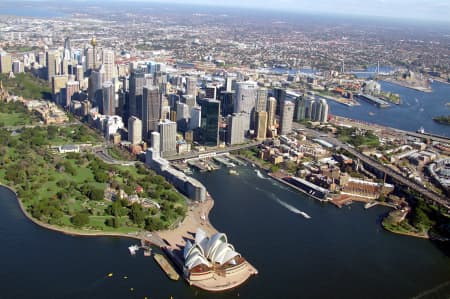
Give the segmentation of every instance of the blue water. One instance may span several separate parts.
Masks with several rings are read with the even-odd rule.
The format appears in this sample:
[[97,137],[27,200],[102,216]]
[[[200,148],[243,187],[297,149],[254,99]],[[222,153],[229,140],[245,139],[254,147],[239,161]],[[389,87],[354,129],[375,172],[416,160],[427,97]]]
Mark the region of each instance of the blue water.
[[62,17],[66,16],[66,14],[62,12],[56,10],[56,8],[39,8],[35,6],[31,7],[26,7],[22,6],[18,7],[1,7],[0,5],[0,15],[9,15],[25,17],[35,17],[39,18],[48,17]]
[[[432,118],[436,116],[445,115],[450,115],[450,106],[446,106],[446,103],[450,103],[450,85],[438,82],[431,83],[433,93],[425,93],[406,88],[398,85],[381,81],[382,90],[400,94],[402,102],[400,105],[392,105],[388,108],[379,108],[364,101],[358,101],[362,106],[348,107],[329,100],[330,109],[330,113],[335,115],[348,117],[356,119],[388,126],[404,130],[415,131],[422,126],[427,132],[450,137],[450,126],[445,125],[434,122]],[[376,113],[372,117],[369,112]]]

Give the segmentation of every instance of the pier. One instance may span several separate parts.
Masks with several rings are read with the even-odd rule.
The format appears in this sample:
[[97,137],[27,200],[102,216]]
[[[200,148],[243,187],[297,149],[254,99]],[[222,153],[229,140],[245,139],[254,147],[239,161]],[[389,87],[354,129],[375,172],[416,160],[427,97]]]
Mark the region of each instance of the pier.
[[167,275],[171,280],[175,280],[175,281],[179,279],[179,275],[176,271],[163,255],[159,254],[154,254],[154,258],[161,268]]
[[358,94],[356,97],[372,104],[373,104],[379,108],[386,108],[390,107],[390,104],[388,102],[383,100],[379,98],[364,94]]

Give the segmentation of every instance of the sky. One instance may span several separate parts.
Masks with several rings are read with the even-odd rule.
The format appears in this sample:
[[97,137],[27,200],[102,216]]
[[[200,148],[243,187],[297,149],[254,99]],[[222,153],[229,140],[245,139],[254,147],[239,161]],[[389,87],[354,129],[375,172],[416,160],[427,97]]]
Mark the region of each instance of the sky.
[[[199,4],[227,6],[258,7],[290,11],[330,13],[378,16],[399,18],[428,20],[445,21],[450,22],[450,0],[170,0],[169,2],[173,2]],[[151,2],[156,0],[139,0],[142,1]]]

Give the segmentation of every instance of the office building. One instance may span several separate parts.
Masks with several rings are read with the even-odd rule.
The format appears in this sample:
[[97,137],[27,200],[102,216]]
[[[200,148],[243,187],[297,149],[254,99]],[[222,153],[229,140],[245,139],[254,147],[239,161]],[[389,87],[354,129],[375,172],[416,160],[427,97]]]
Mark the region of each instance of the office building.
[[100,70],[96,71],[92,71],[88,81],[88,98],[94,105],[99,106],[100,104],[101,91],[103,86],[104,78],[104,74],[105,73]]
[[275,127],[276,113],[277,101],[274,97],[270,97],[268,100],[267,108],[268,116],[267,121],[267,125],[269,129],[273,129]]
[[13,61],[12,67],[12,71],[14,74],[23,73],[24,71],[24,65],[21,61],[15,60],[17,61]]
[[228,115],[232,114],[234,110],[233,104],[234,102],[235,92],[233,91],[221,91],[221,93],[219,95],[219,99],[221,103],[221,115],[225,117]]
[[280,115],[281,113],[281,107],[286,99],[286,90],[283,88],[274,88],[273,92],[273,96],[277,101],[276,111],[276,115]]
[[213,85],[207,85],[205,89],[205,98],[216,99],[217,99],[217,87]]
[[184,103],[188,105],[190,109],[191,109],[197,105],[196,98],[195,96],[191,95],[183,95],[181,98]]
[[266,139],[267,133],[267,125],[268,113],[265,111],[260,111],[256,112],[256,139],[258,140],[262,140]]
[[232,145],[241,144],[245,142],[246,122],[247,122],[248,114],[240,113],[235,113],[232,115],[228,116],[227,121],[228,126],[227,135],[227,143],[228,145]]
[[281,106],[280,125],[279,130],[279,134],[282,135],[286,135],[292,132],[292,126],[295,107],[294,103],[293,103],[289,101],[285,101]]
[[136,70],[131,72],[129,80],[129,115],[138,117],[143,120],[142,113],[142,102],[143,88],[146,84],[145,85],[146,80],[144,71],[140,70]]
[[161,98],[159,88],[155,87],[147,87],[143,87],[142,106],[142,127],[143,129],[142,136],[144,140],[148,140],[150,132],[154,131],[158,131],[158,125],[161,118]]
[[112,81],[115,77],[115,55],[113,50],[105,49],[102,52],[102,66],[104,67],[105,71],[105,81]]
[[79,92],[79,82],[75,81],[69,81],[66,83],[65,90],[65,98],[63,102],[62,101],[62,106],[67,107],[65,108],[70,107],[73,96]]
[[250,81],[243,82],[236,82],[236,91],[234,105],[234,113],[245,112],[251,114],[253,109],[255,108],[257,93],[257,83]]
[[255,109],[256,112],[265,111],[267,110],[267,104],[268,94],[268,90],[265,88],[259,88],[257,91],[257,95]]
[[115,115],[115,91],[113,83],[110,81],[106,81],[103,83],[102,90],[102,102],[100,112],[105,115]]
[[59,75],[59,68],[60,70],[59,61],[59,52],[55,51],[51,51],[46,53],[46,79],[50,82],[52,81],[52,77]]
[[199,141],[201,144],[209,146],[218,146],[219,142],[219,128],[220,106],[220,102],[216,100],[210,99],[202,99],[200,105],[201,103],[201,121]]
[[128,140],[131,144],[135,145],[141,143],[142,141],[142,121],[138,118],[134,116],[131,116],[128,120]]
[[61,91],[61,89],[64,89],[68,80],[68,77],[64,75],[60,75],[56,76],[52,76],[51,78],[52,94],[52,98],[54,102],[58,104],[62,104]]
[[189,128],[190,130],[194,130],[200,127],[201,125],[201,107],[196,106],[198,107],[193,107],[191,110],[189,122]]
[[4,53],[0,53],[0,73],[5,74],[9,74],[12,70],[12,57],[10,54]]
[[191,76],[190,76],[186,78],[186,90],[185,94],[188,95],[192,95],[194,98],[194,100],[197,96],[197,77]]
[[76,81],[80,82],[80,85],[83,80],[84,82],[84,73],[83,66],[81,65],[76,65],[75,70],[75,75]]
[[325,99],[319,99],[321,100],[316,100],[312,102],[311,113],[311,120],[319,122],[326,123],[328,119],[328,109],[329,111],[328,105]]
[[296,100],[295,104],[296,104],[295,114],[294,117],[296,121],[302,121],[306,119],[307,105],[307,100],[306,96],[302,95],[304,96],[299,96]]
[[160,143],[160,152],[162,157],[166,157],[175,155],[176,153],[176,145],[177,129],[177,125],[176,123],[169,120],[165,120],[165,121],[159,123]]

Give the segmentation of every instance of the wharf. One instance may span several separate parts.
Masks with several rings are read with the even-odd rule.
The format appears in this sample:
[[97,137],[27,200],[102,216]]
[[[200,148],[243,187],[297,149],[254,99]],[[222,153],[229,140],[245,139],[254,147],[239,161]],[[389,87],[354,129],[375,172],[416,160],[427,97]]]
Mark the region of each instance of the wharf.
[[228,155],[227,158],[234,163],[240,166],[246,166],[247,164],[247,163],[231,155]]
[[179,279],[179,275],[176,271],[163,255],[159,254],[154,254],[154,258],[161,268],[167,275],[171,280],[177,280]]
[[323,199],[313,195],[302,189],[290,183],[283,179],[285,176],[284,174],[278,173],[268,173],[267,175],[281,183],[282,183],[294,189],[303,193],[308,196],[321,202],[327,202],[330,200],[326,199]]
[[366,101],[377,106],[379,108],[386,108],[390,107],[390,104],[387,102],[379,98],[364,94],[358,94],[356,97],[359,99],[365,100]]
[[215,159],[213,160],[225,166],[230,168],[231,167],[235,167],[236,165],[230,162],[229,161],[228,159],[221,157],[216,156],[216,157],[212,158]]

